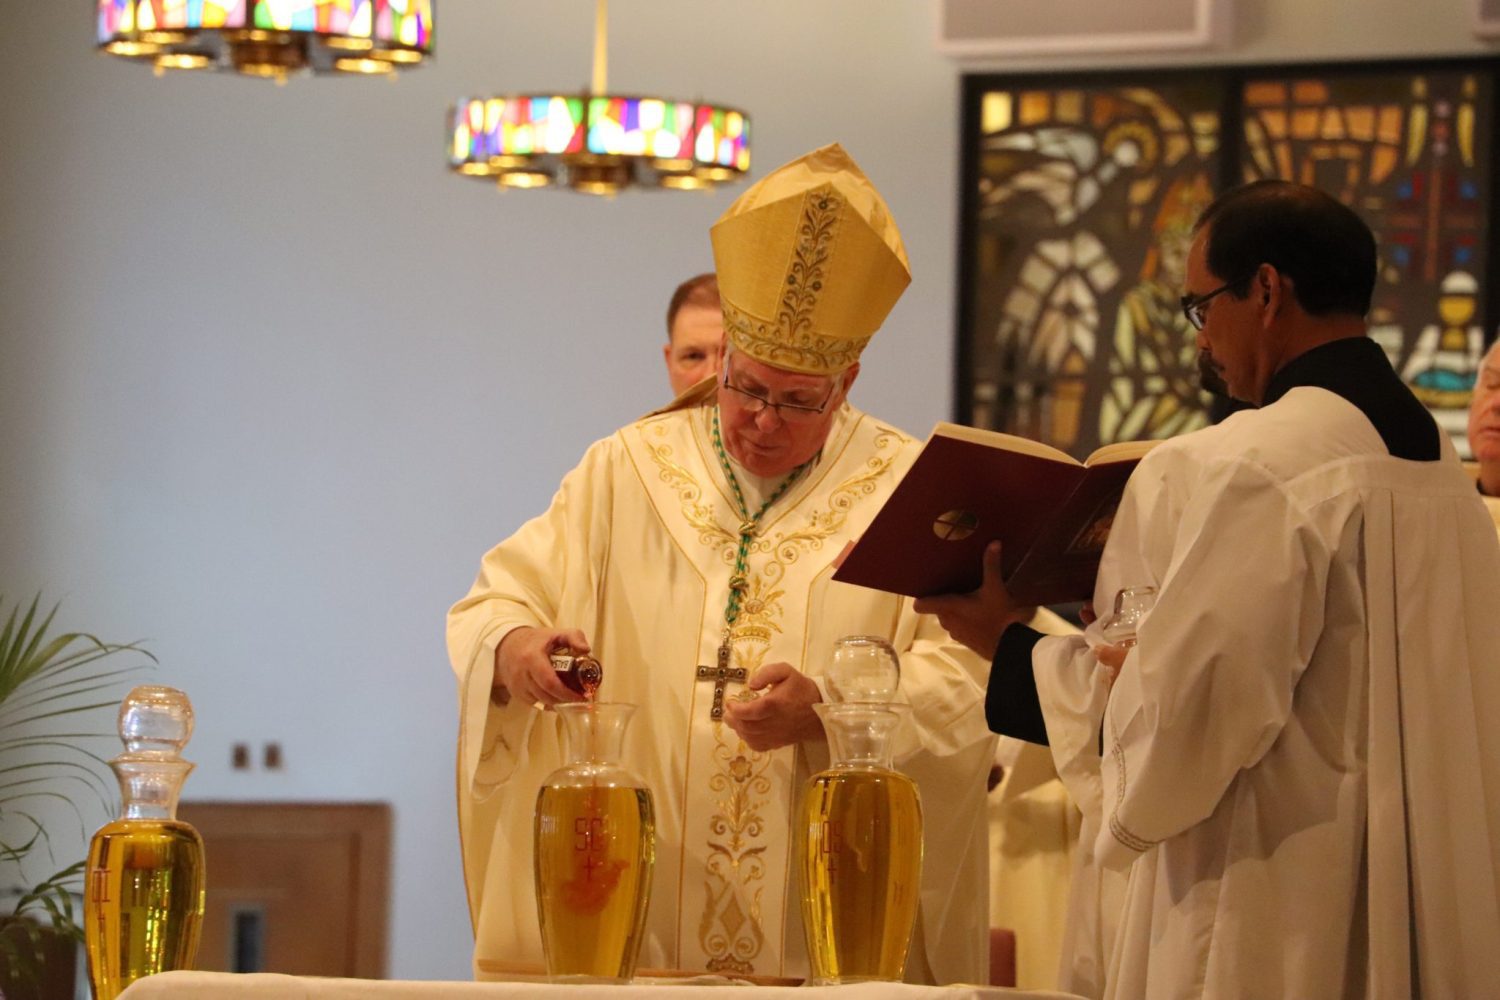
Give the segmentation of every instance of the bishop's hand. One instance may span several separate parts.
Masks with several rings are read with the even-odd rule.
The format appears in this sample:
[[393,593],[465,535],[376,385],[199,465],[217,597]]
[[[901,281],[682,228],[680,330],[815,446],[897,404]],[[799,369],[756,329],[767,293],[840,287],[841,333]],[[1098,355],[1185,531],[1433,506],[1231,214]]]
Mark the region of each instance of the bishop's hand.
[[546,707],[563,702],[576,702],[584,700],[583,696],[562,684],[549,658],[550,654],[561,650],[583,655],[591,650],[583,631],[576,629],[548,629],[522,626],[508,633],[496,649],[493,685],[496,698],[503,704],[513,698],[523,703]]
[[913,609],[919,613],[936,615],[940,625],[957,641],[987,659],[993,660],[1002,633],[1013,623],[1029,620],[1035,612],[1034,607],[1016,605],[1004,584],[1001,573],[1001,544],[995,540],[987,546],[983,556],[983,579],[978,589],[965,594],[954,594],[916,599]]
[[762,666],[748,678],[748,690],[760,693],[752,701],[732,697],[725,700],[724,721],[753,751],[766,751],[799,742],[823,738],[822,724],[811,706],[822,699],[815,682],[786,662],[777,662]]

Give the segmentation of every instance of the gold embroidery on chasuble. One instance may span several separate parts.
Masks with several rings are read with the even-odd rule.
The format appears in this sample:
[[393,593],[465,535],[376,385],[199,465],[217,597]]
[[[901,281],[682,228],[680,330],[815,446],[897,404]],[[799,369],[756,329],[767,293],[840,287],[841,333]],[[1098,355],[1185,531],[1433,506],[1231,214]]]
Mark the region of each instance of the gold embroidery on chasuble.
[[[737,538],[715,520],[713,504],[703,502],[703,488],[699,482],[674,456],[671,444],[653,444],[648,442],[647,446],[650,456],[657,466],[660,479],[676,493],[684,520],[697,532],[699,542],[707,547],[722,546],[732,566],[734,548]],[[667,426],[661,422],[648,427],[648,432],[657,437],[665,436]]]
[[749,750],[727,726],[715,722],[714,760],[717,765],[708,782],[716,807],[709,820],[708,858],[705,875],[705,904],[698,926],[699,945],[708,957],[708,970],[751,975],[765,943],[762,902],[767,880],[767,823],[762,811],[774,791],[768,773],[773,755]]
[[[684,949],[685,966],[732,974],[776,973],[780,967],[790,847],[785,838],[794,801],[795,752],[789,748],[763,753],[750,750],[727,725],[701,718],[698,711],[690,723],[696,734],[689,756],[688,799],[684,848],[688,857],[704,858],[701,872],[685,869],[684,880],[701,879],[701,894],[683,892],[683,914],[684,928],[696,925],[695,949]],[[807,554],[819,551],[844,529],[849,513],[863,500],[876,494],[902,444],[901,435],[881,429],[860,436],[873,453],[833,488],[794,486],[786,501],[797,505],[789,511],[768,510],[769,531],[751,541],[747,554],[747,588],[731,635],[732,663],[750,676],[769,659],[795,659],[798,654],[781,651],[802,648],[808,609],[785,607],[788,576]],[[727,600],[728,573],[733,571],[740,521],[725,493],[707,487],[696,462],[675,452],[663,426],[644,436],[660,482],[676,496],[683,521],[709,562],[722,566],[725,574],[709,576],[709,590],[721,589]],[[835,442],[830,439],[824,461],[829,474],[840,466]],[[698,748],[706,736],[707,760]],[[708,600],[712,608],[722,599],[717,594]]]

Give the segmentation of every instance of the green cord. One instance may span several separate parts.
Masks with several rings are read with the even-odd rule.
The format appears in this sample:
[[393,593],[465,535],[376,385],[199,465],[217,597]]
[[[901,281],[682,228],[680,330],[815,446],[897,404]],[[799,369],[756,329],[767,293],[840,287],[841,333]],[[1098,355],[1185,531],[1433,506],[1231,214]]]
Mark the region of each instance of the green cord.
[[714,406],[712,420],[712,439],[716,454],[729,483],[741,522],[733,576],[730,580],[730,591],[725,613],[725,643],[739,614],[742,594],[748,589],[747,557],[750,544],[764,514],[776,501],[782,497],[797,478],[812,462],[812,458],[794,469],[752,517],[749,513],[740,487],[721,440],[718,408]]

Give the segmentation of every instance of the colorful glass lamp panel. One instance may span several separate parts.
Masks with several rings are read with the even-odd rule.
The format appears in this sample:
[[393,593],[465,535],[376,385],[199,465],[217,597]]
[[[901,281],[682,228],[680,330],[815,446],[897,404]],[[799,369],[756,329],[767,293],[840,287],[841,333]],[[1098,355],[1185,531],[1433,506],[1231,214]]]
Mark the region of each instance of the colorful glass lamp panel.
[[588,152],[605,155],[645,156],[662,159],[687,158],[691,146],[693,106],[687,103],[648,98],[597,97],[590,100],[589,115]]
[[97,9],[97,40],[102,43],[108,41],[117,33],[134,31],[134,3],[130,0],[98,0]]
[[749,169],[748,120],[738,111],[702,106],[697,109],[697,130],[694,151],[695,158],[700,162],[743,171]]
[[[419,4],[411,0],[254,0],[254,26],[266,30],[299,31],[320,34],[376,39],[424,50],[428,47],[430,32],[430,1]],[[400,8],[393,16],[392,8]]]
[[110,41],[115,35],[158,30],[189,30],[245,27],[246,22],[246,0],[225,0],[219,3],[212,0],[98,0],[98,39],[102,42]]
[[97,0],[98,38],[103,43],[121,34],[161,30],[187,30],[252,27],[261,29],[374,39],[427,52],[431,44],[432,0]]
[[373,0],[375,38],[380,41],[424,51],[429,49],[431,41],[432,11],[432,0]]
[[581,99],[556,96],[524,96],[511,98],[477,99],[459,103],[454,126],[451,159],[455,163],[483,163],[496,156],[522,156],[581,152],[583,148],[583,103]]
[[582,99],[538,96],[516,98],[502,102],[506,106],[499,123],[499,147],[502,154],[513,155],[576,153],[583,149],[583,104]]
[[255,0],[253,16],[253,27],[265,30],[312,32],[317,30],[319,3],[315,0]]
[[371,38],[373,30],[374,0],[343,0],[339,2],[320,4],[317,11],[317,32],[359,38]]
[[500,100],[473,100],[461,104],[454,128],[454,141],[451,159],[455,163],[471,162],[485,163],[489,158],[500,154],[499,122],[505,101]]

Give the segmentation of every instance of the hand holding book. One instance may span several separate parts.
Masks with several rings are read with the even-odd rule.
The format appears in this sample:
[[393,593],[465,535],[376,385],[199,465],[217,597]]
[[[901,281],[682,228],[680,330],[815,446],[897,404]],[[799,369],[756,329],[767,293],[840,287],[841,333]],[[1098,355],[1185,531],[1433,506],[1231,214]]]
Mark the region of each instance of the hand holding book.
[[1002,578],[1002,543],[995,541],[987,545],[983,554],[983,573],[980,587],[972,592],[920,598],[913,605],[918,613],[935,615],[939,623],[954,639],[988,660],[993,660],[1001,635],[1010,624],[1031,619],[1036,610],[1035,606],[1016,605]]

